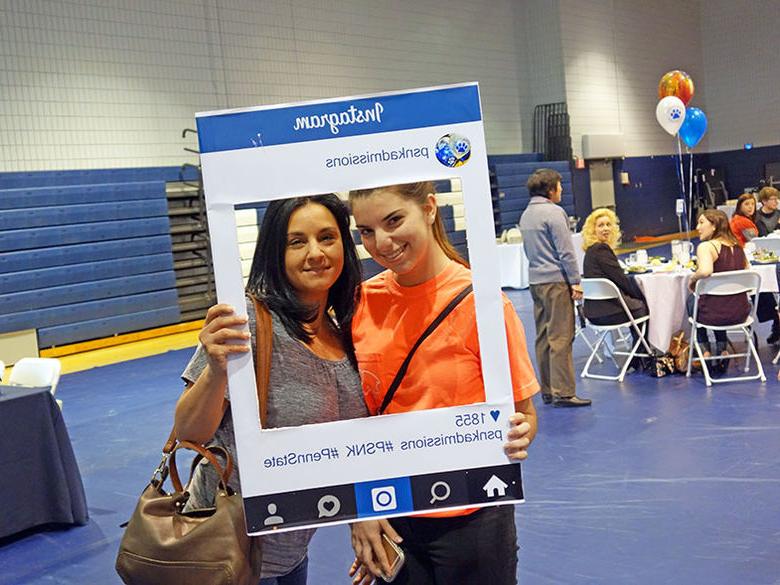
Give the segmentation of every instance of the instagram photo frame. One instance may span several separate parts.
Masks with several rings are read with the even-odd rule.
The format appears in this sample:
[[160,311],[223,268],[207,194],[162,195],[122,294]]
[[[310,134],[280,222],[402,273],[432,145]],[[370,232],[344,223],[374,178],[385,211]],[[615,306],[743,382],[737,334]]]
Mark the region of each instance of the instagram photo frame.
[[203,178],[218,300],[245,311],[245,294],[237,231],[236,206],[292,197],[430,180],[461,180],[486,401],[476,404],[277,429],[262,429],[259,420],[253,355],[232,356],[228,365],[228,383],[248,533],[257,534],[417,513],[523,502],[520,465],[509,461],[503,451],[510,415],[514,412],[483,124],[478,84],[468,83],[405,91],[197,114]]

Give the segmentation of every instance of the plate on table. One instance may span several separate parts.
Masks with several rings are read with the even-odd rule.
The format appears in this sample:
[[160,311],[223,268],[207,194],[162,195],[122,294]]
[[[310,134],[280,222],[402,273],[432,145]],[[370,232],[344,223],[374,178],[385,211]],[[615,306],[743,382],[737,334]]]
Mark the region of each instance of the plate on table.
[[649,273],[654,271],[650,267],[644,266],[632,266],[627,268],[627,273],[636,275],[639,274],[644,274]]
[[777,257],[764,257],[760,258],[754,257],[751,263],[756,264],[777,264],[780,259]]

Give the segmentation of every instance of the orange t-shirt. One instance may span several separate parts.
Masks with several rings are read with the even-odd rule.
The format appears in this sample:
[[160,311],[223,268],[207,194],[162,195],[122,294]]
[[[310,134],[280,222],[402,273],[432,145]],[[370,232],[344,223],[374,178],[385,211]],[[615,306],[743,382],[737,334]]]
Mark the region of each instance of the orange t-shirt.
[[[459,292],[471,282],[471,271],[453,260],[439,275],[417,286],[405,287],[398,285],[390,271],[383,272],[363,284],[360,302],[353,321],[353,338],[367,405],[371,414],[376,414],[388,389],[407,354],[424,330]],[[385,413],[395,413],[476,403],[485,400],[477,333],[474,294],[466,297],[422,344],[414,355],[407,372]],[[512,383],[515,402],[534,396],[539,388],[528,353],[523,327],[509,299],[504,295],[503,301]]]
[[[470,270],[453,261],[436,277],[417,286],[405,287],[398,285],[390,271],[383,272],[363,284],[360,303],[354,317],[352,331],[367,407],[372,414],[376,414],[392,381],[411,348],[425,329],[457,294],[472,281]],[[469,294],[418,348],[400,385],[386,410],[387,414],[484,402],[485,395],[477,333],[474,294]],[[540,389],[528,354],[523,327],[509,299],[504,295],[503,301],[513,393],[516,402],[532,396]],[[472,513],[473,509],[433,513],[424,516],[453,516]]]

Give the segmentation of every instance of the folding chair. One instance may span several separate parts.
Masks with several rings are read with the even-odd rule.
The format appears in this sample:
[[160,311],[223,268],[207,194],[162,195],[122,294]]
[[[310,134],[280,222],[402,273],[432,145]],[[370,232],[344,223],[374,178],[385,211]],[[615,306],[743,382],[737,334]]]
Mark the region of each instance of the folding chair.
[[[652,351],[645,339],[645,333],[649,316],[634,318],[617,286],[610,280],[603,278],[585,279],[581,281],[584,300],[618,300],[623,309],[625,316],[625,321],[614,325],[596,325],[590,321],[590,325],[595,329],[601,332],[581,374],[581,378],[590,378],[617,381],[622,382],[630,363],[634,357],[651,357]],[[591,373],[589,369],[592,362],[607,335],[624,327],[629,327],[637,333],[638,341],[632,343],[628,352],[613,350],[613,355],[627,356],[622,367],[616,364],[620,372],[615,376]],[[639,352],[640,345],[644,347],[647,352]]]
[[0,382],[2,382],[4,375],[5,368],[5,364],[1,359],[0,362]]
[[[60,377],[61,365],[59,359],[47,358],[23,358],[14,364],[9,377],[10,384],[15,384],[29,386],[49,386],[51,394],[55,394],[57,385]],[[62,408],[62,401],[57,400],[57,404]]]
[[[580,337],[591,352],[594,350],[594,346],[586,334],[586,323],[583,311],[582,303],[578,301],[575,301],[575,338]],[[599,363],[602,363],[603,361],[600,355],[596,354],[596,358]]]
[[[690,377],[694,351],[700,361],[706,384],[708,387],[715,383],[722,383],[736,381],[744,381],[758,379],[765,383],[766,379],[753,339],[752,328],[755,318],[757,305],[755,300],[757,293],[760,288],[761,278],[758,273],[748,270],[740,270],[715,273],[696,282],[693,313],[689,320],[692,326],[692,338],[693,350],[689,354],[686,376]],[[722,296],[747,293],[751,308],[749,315],[743,322],[726,325],[708,325],[697,322],[700,298],[704,295]],[[716,356],[704,357],[702,348],[698,341],[696,333],[698,326],[713,331],[741,331],[745,336],[748,350],[744,353],[731,353],[725,356]],[[750,357],[754,358],[757,365],[757,373],[753,375],[713,379],[710,374],[707,361],[719,360],[723,357],[731,358],[746,357],[744,372],[748,372],[750,368]]]

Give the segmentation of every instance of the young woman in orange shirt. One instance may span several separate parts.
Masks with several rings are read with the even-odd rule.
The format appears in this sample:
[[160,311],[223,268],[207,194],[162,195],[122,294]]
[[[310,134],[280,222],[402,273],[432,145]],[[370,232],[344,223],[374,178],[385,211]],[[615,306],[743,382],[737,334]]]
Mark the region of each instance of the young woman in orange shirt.
[[[432,183],[426,181],[351,192],[351,208],[366,251],[386,270],[363,284],[360,301],[354,317],[352,332],[367,406],[372,414],[376,414],[392,380],[415,341],[454,296],[471,283],[471,271],[447,239]],[[380,575],[390,569],[382,544],[382,532],[403,546],[407,562],[393,583],[410,584],[489,583],[493,585],[516,584],[517,548],[513,506],[497,506],[356,523],[352,528],[352,539],[357,558],[351,572],[355,583],[384,582]],[[477,333],[474,296],[469,294],[421,345],[384,413],[394,413],[483,402],[485,398]],[[509,299],[504,296],[503,303],[516,414],[512,416],[505,452],[511,461],[524,460],[537,429],[536,414],[531,398],[539,389],[529,357],[522,325]]]

